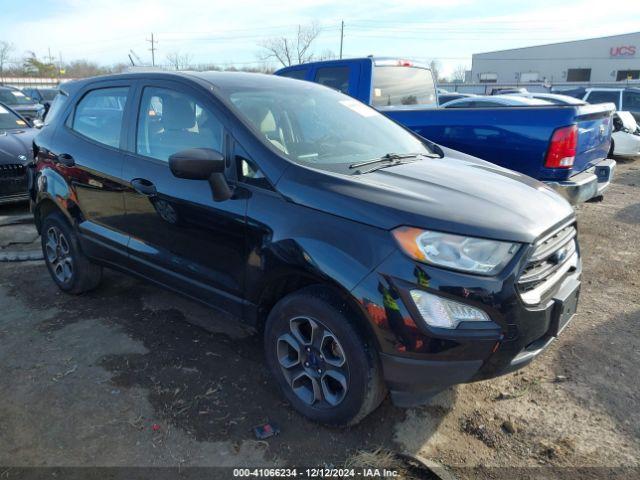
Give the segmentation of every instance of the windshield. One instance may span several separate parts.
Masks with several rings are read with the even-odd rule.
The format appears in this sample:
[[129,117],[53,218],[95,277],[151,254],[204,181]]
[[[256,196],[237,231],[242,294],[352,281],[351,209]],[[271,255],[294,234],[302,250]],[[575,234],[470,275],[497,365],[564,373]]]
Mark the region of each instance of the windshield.
[[27,126],[26,122],[16,115],[0,105],[0,130],[4,130],[22,128],[28,127]]
[[265,89],[248,87],[228,93],[228,98],[241,116],[253,126],[263,141],[270,144],[293,162],[333,171],[347,172],[349,164],[376,159],[390,153],[402,154],[409,153],[426,154],[430,153],[424,144],[404,129],[370,107],[331,89],[301,82],[287,81],[286,85]]
[[390,106],[425,105],[436,106],[436,89],[431,71],[426,68],[402,66],[375,66],[373,74],[373,87],[372,104],[379,107]]
[[16,90],[10,90],[2,89],[0,92],[0,103],[4,103],[10,105],[20,105],[33,104],[32,100],[21,92]]

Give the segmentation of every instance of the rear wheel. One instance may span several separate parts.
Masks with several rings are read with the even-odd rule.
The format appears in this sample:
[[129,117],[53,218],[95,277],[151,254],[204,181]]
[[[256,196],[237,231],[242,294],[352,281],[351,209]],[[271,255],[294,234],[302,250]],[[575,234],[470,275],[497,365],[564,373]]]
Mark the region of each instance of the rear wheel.
[[294,408],[310,419],[327,424],[343,426],[357,423],[379,405],[386,393],[376,352],[364,338],[353,323],[345,304],[323,288],[311,287],[289,295],[276,304],[268,317],[265,332],[265,350],[269,367],[281,389]]
[[68,293],[79,294],[97,287],[101,281],[102,273],[102,268],[89,260],[80,249],[76,235],[62,214],[58,212],[53,212],[42,221],[41,236],[42,249],[47,267],[54,281],[60,289]]

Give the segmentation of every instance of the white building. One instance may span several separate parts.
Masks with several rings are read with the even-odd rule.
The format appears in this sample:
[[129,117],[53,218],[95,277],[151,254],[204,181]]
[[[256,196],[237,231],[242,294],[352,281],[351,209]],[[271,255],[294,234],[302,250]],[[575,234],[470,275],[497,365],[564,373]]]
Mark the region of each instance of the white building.
[[470,81],[476,83],[499,83],[503,84],[537,82],[580,82],[603,83],[620,82],[640,79],[640,32],[627,34],[498,51],[476,54],[472,55],[472,72]]

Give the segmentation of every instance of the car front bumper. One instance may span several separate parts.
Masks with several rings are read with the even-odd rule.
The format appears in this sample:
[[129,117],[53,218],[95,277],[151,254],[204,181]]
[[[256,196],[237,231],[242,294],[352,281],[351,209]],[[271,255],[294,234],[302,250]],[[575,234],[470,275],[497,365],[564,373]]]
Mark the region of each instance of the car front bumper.
[[[561,278],[537,305],[528,305],[523,302],[514,281],[527,263],[527,249],[503,277],[479,277],[435,268],[413,262],[399,252],[390,257],[352,292],[359,298],[376,336],[384,378],[395,405],[408,407],[425,403],[431,396],[454,385],[488,379],[521,369],[543,353],[573,317],[579,296],[581,271],[579,256],[576,265]],[[492,321],[480,327],[446,329],[429,327],[417,311],[409,292],[416,288],[422,288],[439,295],[483,309]]]
[[614,175],[616,163],[614,159],[604,159],[594,166],[569,178],[567,181],[545,181],[545,183],[565,198],[572,204],[577,204],[582,203],[602,195],[612,181]]

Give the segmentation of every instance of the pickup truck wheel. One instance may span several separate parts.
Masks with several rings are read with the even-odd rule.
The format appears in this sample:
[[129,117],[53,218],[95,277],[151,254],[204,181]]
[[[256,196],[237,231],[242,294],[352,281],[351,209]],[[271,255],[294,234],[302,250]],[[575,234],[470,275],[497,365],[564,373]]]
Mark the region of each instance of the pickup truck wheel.
[[289,295],[278,302],[268,316],[265,331],[265,348],[267,364],[285,396],[296,410],[312,420],[329,425],[344,426],[356,424],[379,405],[386,393],[376,352],[357,330],[348,315],[349,310],[329,292],[319,287],[310,287]]
[[90,262],[80,249],[76,235],[64,217],[58,212],[54,212],[43,220],[41,232],[41,241],[45,262],[53,280],[61,290],[74,294],[79,294],[97,287],[101,280],[103,268]]

